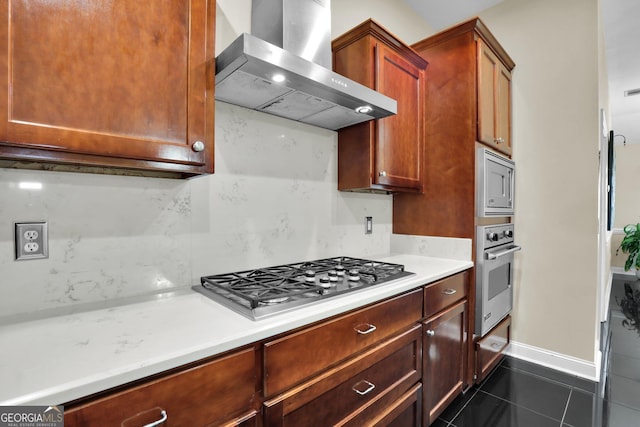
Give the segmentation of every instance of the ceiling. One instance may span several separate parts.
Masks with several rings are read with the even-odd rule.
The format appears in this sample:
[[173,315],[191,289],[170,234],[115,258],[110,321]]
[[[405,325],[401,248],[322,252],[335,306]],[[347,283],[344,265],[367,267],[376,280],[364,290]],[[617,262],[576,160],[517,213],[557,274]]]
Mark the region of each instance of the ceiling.
[[[615,139],[616,144],[627,143],[640,143],[640,94],[633,96],[624,96],[626,90],[640,89],[640,38],[637,33],[637,23],[634,18],[640,17],[640,0],[600,0],[605,41],[605,52],[607,64],[611,117],[611,123],[607,124],[618,135]],[[486,9],[508,0],[404,0],[437,31],[476,15]]]

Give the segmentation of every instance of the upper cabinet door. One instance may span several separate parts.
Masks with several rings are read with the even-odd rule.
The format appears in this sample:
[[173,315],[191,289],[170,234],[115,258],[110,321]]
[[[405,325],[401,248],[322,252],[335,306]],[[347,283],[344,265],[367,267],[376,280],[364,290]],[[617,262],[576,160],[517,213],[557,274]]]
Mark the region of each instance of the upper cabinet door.
[[379,42],[376,46],[377,84],[376,90],[392,98],[397,100],[397,115],[378,120],[378,134],[375,161],[374,179],[377,184],[393,187],[409,188],[421,191],[422,187],[421,173],[424,124],[424,71],[408,61],[393,50]]
[[385,192],[422,192],[423,188],[426,93],[426,71],[428,64],[418,53],[374,21],[369,19],[333,41],[333,65],[335,71],[383,94],[397,101],[397,115],[340,129],[338,133],[338,189],[342,191]]
[[478,112],[477,126],[478,140],[508,155],[512,154],[511,129],[511,74],[489,47],[480,39],[478,39]]
[[0,114],[0,158],[155,171],[170,171],[186,176],[213,172],[214,126],[214,68],[215,2],[211,0],[136,1],[126,0],[70,2],[66,0],[6,0],[0,7],[0,19],[4,25],[0,32]]

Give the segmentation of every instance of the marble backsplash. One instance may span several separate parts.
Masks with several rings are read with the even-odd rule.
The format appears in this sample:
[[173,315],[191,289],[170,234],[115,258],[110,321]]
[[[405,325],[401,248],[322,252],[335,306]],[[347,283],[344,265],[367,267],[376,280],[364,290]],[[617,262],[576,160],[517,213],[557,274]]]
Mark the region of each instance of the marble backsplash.
[[[337,192],[337,133],[218,102],[216,106],[216,170],[214,175],[184,180],[60,172],[0,169],[0,318],[192,286],[204,275],[337,255],[366,256],[390,252],[392,198],[384,195]],[[49,259],[14,261],[13,222],[47,220],[49,227]],[[364,216],[373,216],[374,234],[364,235]],[[41,189],[23,189],[24,182],[40,183]]]

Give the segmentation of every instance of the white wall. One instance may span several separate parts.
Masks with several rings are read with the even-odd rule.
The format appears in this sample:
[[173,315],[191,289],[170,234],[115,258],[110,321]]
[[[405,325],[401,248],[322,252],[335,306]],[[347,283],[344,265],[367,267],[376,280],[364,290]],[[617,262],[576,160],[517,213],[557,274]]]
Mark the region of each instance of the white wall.
[[[336,133],[217,102],[216,107],[216,171],[214,175],[185,180],[158,179],[46,171],[0,170],[0,317],[24,314],[193,285],[204,275],[337,255],[365,256],[389,252],[391,230],[391,196],[337,192]],[[421,32],[423,23],[406,7],[382,1],[370,2],[334,1],[334,18],[339,32],[361,23],[363,15],[376,17],[391,30],[415,40],[428,35]],[[50,256],[47,260],[13,261],[13,221],[44,220],[49,222]],[[250,30],[250,0],[218,1],[217,50],[223,48],[242,32]],[[364,230],[364,216],[374,216],[374,234],[366,236]],[[19,182],[41,182],[42,190],[22,190]]]
[[516,273],[515,308],[513,314],[513,340],[524,344],[592,363],[595,359],[597,276],[599,100],[597,0],[508,0],[482,13],[481,17],[517,64],[513,74],[513,124],[514,158],[517,165],[516,184],[517,189],[515,222],[517,240],[524,250],[516,255]]
[[[638,184],[640,176],[640,144],[632,144],[622,145],[622,138],[615,138],[616,143],[615,146],[615,206],[614,229],[622,229],[625,225],[633,223],[640,223],[640,192],[638,189]],[[613,235],[611,251],[612,251],[612,265],[622,269],[628,256],[622,252],[616,253],[623,236],[620,232]],[[613,123],[613,128],[615,131],[615,123]]]

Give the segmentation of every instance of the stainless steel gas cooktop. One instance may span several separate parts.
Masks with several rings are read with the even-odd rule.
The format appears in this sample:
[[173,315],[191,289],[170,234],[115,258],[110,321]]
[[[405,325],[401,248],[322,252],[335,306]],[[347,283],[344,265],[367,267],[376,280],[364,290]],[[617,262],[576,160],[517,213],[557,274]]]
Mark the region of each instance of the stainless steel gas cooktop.
[[402,265],[342,256],[318,260],[202,277],[200,285],[192,286],[196,291],[251,319],[256,320],[328,298],[415,274],[405,271]]

